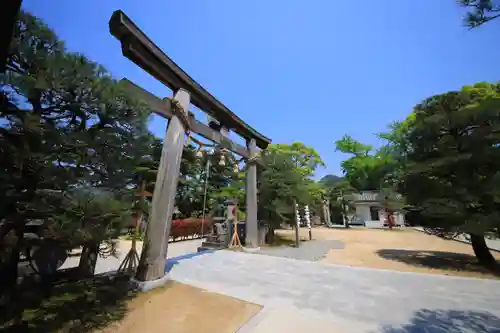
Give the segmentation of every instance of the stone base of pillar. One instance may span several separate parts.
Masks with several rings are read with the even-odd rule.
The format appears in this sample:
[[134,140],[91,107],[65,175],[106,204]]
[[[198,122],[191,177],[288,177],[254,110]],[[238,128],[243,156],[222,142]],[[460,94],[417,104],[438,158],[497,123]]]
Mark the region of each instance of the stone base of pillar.
[[259,251],[260,251],[260,247],[251,248],[249,247],[242,247],[243,252],[248,253],[255,253]]
[[134,279],[136,278],[131,278],[130,282],[135,289],[141,292],[147,292],[153,289],[164,286],[170,279],[170,277],[168,273],[166,275],[161,278],[155,280],[149,281],[141,281]]

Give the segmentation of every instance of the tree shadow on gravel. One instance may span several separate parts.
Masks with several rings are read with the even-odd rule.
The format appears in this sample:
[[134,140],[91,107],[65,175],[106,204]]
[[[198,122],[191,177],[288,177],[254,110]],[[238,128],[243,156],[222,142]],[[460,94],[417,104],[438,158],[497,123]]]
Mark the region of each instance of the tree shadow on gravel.
[[424,309],[415,313],[410,322],[401,326],[396,327],[390,326],[383,327],[381,331],[384,333],[500,333],[500,318],[488,312],[465,311],[451,310],[432,310]]
[[476,257],[472,255],[458,253],[438,251],[414,250],[390,249],[382,249],[375,252],[381,257],[388,260],[396,261],[415,266],[436,269],[446,270],[452,272],[462,271],[485,274],[491,274],[500,277],[500,271],[497,270],[493,271],[486,268],[478,264]]
[[59,332],[86,333],[106,326],[123,318],[127,311],[127,301],[135,296],[136,292],[130,288],[129,279],[123,276],[111,280],[107,277],[100,276],[78,281],[69,281],[48,284],[32,283],[28,286],[25,285],[9,304],[0,307],[0,332],[21,332],[25,333],[38,332]]

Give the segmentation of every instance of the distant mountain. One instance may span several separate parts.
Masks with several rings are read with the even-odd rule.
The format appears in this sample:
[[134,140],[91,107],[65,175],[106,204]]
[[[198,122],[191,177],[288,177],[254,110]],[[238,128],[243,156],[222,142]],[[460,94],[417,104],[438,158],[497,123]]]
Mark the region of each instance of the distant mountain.
[[330,187],[337,183],[338,182],[343,180],[345,178],[330,174],[323,177],[319,182],[320,183],[324,186],[326,187]]

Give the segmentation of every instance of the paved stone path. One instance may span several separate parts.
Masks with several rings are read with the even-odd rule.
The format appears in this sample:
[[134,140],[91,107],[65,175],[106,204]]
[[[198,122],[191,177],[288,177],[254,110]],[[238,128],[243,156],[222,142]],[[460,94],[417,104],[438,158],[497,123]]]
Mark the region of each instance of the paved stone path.
[[[500,239],[487,239],[485,240],[487,245],[491,250],[500,251]],[[470,244],[470,242],[465,236],[461,235],[459,237],[454,240],[461,242]],[[413,227],[413,229],[418,231],[425,232],[423,227]]]
[[180,260],[170,269],[170,277],[180,282],[263,305],[264,309],[241,329],[239,333],[292,332],[395,333],[434,332],[445,333],[487,333],[500,332],[500,281],[450,277],[343,266],[227,251],[217,251]]
[[260,251],[256,254],[260,254],[293,259],[312,261],[316,261],[321,259],[327,254],[330,249],[343,249],[344,245],[341,241],[335,240],[311,240],[313,241],[301,242],[299,249],[291,246],[275,247],[262,247]]
[[[117,257],[110,256],[105,258],[99,257],[96,265],[95,274],[105,273],[117,270],[131,248],[131,241],[126,241],[120,240],[118,246],[117,253]],[[196,252],[198,247],[201,246],[202,240],[200,239],[196,239],[192,240],[188,240],[169,243],[168,248],[167,257],[171,258],[191,253]],[[69,257],[60,269],[64,269],[78,266],[80,256]],[[142,242],[138,242],[137,250],[139,257],[142,250]]]
[[[487,245],[491,250],[500,251],[500,239],[487,239],[485,240]],[[459,236],[457,240],[463,242],[470,244],[470,241],[465,237],[461,235],[462,236]]]

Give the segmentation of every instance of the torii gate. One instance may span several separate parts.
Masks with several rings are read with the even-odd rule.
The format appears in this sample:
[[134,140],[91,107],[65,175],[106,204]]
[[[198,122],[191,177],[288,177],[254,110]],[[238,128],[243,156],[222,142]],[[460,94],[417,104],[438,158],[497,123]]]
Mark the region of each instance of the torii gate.
[[[123,55],[175,92],[173,98],[160,99],[126,79],[120,82],[133,95],[145,102],[150,110],[169,120],[163,143],[162,153],[153,196],[151,217],[147,227],[146,237],[136,278],[141,282],[151,282],[164,279],[167,250],[182,152],[186,133],[196,133],[247,159],[246,182],[246,204],[247,210],[246,233],[246,247],[258,248],[257,197],[257,178],[258,148],[266,149],[271,140],[258,132],[243,121],[187,74],[142,32],[122,11],[118,10],[112,14],[109,24],[111,34],[120,41]],[[191,103],[217,120],[221,126],[218,131],[198,121],[188,109]],[[226,138],[231,129],[246,140],[246,148]]]

